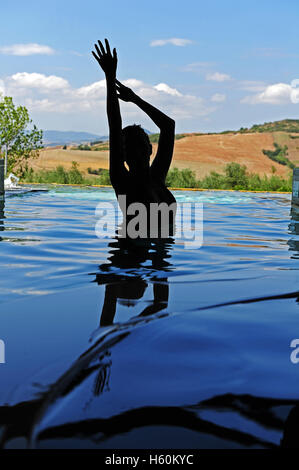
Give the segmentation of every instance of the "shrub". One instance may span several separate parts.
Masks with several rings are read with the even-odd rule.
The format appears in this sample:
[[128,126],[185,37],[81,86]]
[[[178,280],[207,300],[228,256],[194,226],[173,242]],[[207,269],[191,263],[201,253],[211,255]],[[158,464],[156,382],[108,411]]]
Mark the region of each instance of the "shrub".
[[271,151],[272,150],[263,150],[264,155],[268,156],[271,160],[275,161],[280,164],[285,165],[292,169],[296,167],[295,166],[287,157],[287,152],[288,148],[286,144],[282,147],[280,146],[276,143],[274,143],[275,150]]
[[[261,191],[292,191],[292,173],[286,180],[274,173],[270,176],[265,175],[261,177],[257,174],[248,174],[246,167],[233,162],[227,165],[225,169],[225,174],[220,174],[213,171],[201,180],[197,180],[194,172],[189,169],[182,169],[174,168],[169,171],[167,176],[166,183],[167,187],[195,188],[210,189],[233,189],[238,190],[243,189]],[[76,162],[73,162],[71,170],[67,171],[61,166],[49,171],[43,170],[36,172],[31,168],[26,167],[22,174],[22,181],[27,182],[69,184],[81,184],[90,185],[94,184],[105,185],[111,185],[110,181],[109,170],[100,168],[97,170],[88,169],[89,174],[98,175],[91,179],[84,178],[79,170]]]
[[195,176],[195,172],[189,169],[184,169],[180,170],[176,168],[172,168],[168,173],[166,180],[166,186],[174,187],[189,188],[195,188],[197,185],[197,181]]
[[226,177],[226,181],[230,188],[235,189],[247,189],[248,185],[248,179],[246,171],[246,167],[245,165],[241,166],[240,164],[233,162],[228,164],[227,163],[225,170]]
[[73,161],[71,170],[68,173],[68,183],[71,184],[82,184],[83,182],[83,177],[80,171],[79,171],[77,162]]
[[198,187],[204,189],[229,189],[227,183],[226,185],[226,181],[225,176],[218,173],[214,171],[211,172],[211,173],[202,180],[198,182]]
[[100,177],[99,180],[99,184],[106,185],[111,185],[110,177],[109,172],[109,170],[105,169],[101,169]]

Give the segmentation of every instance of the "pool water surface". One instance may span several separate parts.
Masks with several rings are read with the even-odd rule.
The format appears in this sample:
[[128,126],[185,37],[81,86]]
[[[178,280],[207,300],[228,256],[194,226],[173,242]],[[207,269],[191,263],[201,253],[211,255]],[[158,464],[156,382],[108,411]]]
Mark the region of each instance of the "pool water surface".
[[299,337],[299,219],[291,210],[290,195],[219,192],[175,191],[177,202],[203,202],[203,246],[188,249],[176,238],[132,249],[114,236],[98,238],[95,232],[97,203],[101,202],[117,203],[111,189],[50,187],[48,192],[7,195],[4,206],[0,207],[0,336],[5,345],[5,364],[0,364],[0,438],[2,447],[73,448],[265,448],[297,445],[296,426],[299,416],[299,364],[291,360],[291,341]]

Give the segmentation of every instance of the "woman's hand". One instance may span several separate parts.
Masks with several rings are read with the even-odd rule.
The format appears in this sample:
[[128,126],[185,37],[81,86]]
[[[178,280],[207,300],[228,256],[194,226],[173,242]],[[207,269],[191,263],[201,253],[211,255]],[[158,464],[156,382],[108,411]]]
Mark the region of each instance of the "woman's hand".
[[133,102],[135,97],[136,97],[135,93],[128,87],[125,86],[120,82],[116,79],[115,81],[116,85],[117,94],[120,99],[126,102]]
[[92,53],[104,72],[107,78],[115,79],[116,75],[117,65],[117,53],[114,47],[112,56],[109,43],[107,39],[105,39],[106,51],[101,41],[98,41],[99,47],[95,43],[96,54],[93,50]]

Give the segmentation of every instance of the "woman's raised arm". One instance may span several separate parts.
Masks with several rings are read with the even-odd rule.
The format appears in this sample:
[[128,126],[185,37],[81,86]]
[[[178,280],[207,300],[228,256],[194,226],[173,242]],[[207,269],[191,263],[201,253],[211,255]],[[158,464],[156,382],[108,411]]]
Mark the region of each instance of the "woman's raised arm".
[[153,106],[142,99],[131,90],[130,88],[126,87],[117,80],[116,81],[116,86],[118,97],[124,101],[131,102],[135,104],[147,114],[160,129],[160,135],[157,154],[151,167],[151,172],[154,177],[164,181],[166,177],[172,159],[173,153],[175,134],[175,121]]
[[92,51],[93,55],[101,67],[105,74],[107,87],[107,112],[109,127],[110,166],[110,177],[113,187],[119,191],[123,182],[124,176],[127,172],[124,165],[122,147],[122,123],[118,98],[117,98],[115,79],[116,81],[117,59],[117,55],[115,47],[113,50],[113,54],[111,54],[110,46],[108,40],[105,38],[106,51],[101,41],[97,41],[99,45],[95,44],[96,52]]

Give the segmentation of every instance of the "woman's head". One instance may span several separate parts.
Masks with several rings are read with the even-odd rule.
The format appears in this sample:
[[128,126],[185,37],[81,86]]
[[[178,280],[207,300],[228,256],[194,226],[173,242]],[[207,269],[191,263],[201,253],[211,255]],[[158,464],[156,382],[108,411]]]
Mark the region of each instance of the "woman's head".
[[140,125],[132,125],[125,127],[122,131],[124,158],[125,162],[126,162],[131,170],[144,170],[149,168],[150,156],[152,152],[152,146],[150,143],[149,138],[145,131],[141,127]]

